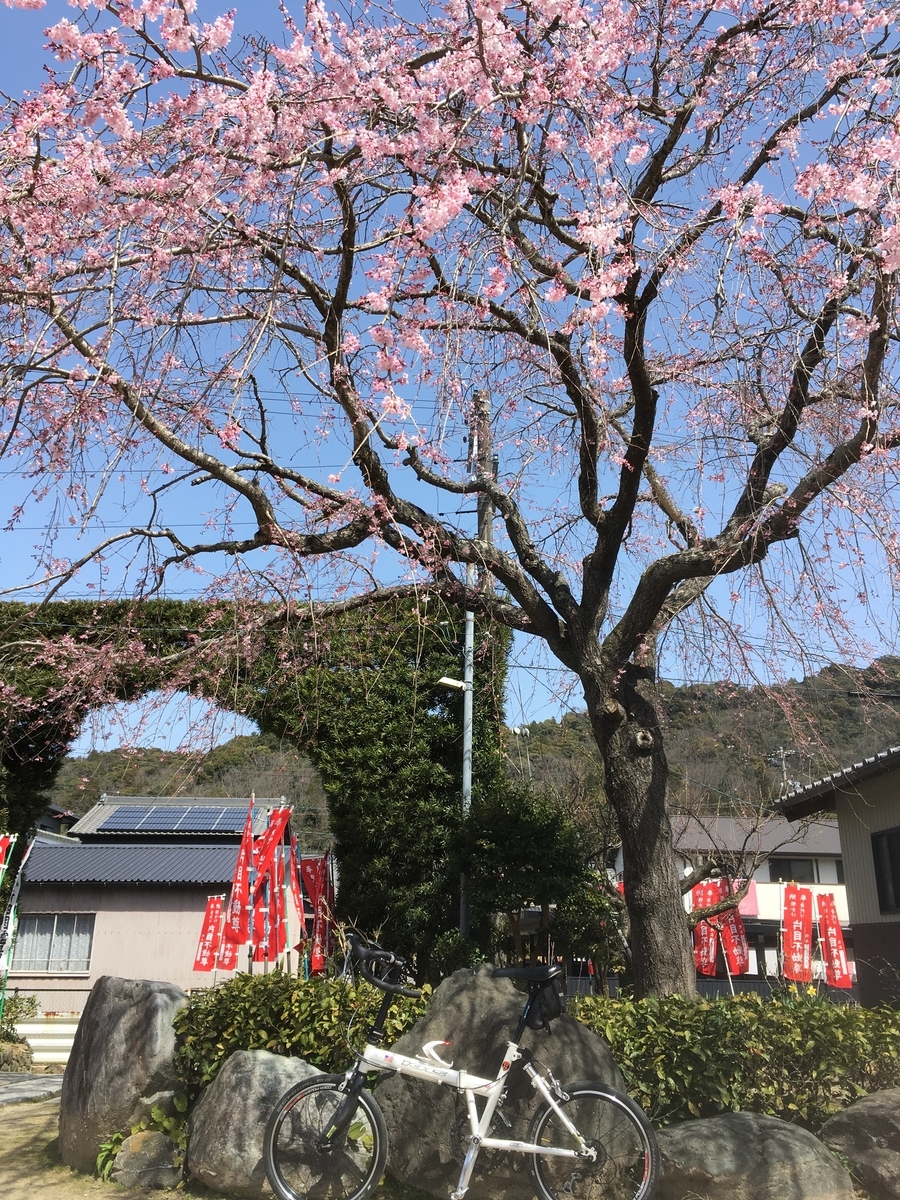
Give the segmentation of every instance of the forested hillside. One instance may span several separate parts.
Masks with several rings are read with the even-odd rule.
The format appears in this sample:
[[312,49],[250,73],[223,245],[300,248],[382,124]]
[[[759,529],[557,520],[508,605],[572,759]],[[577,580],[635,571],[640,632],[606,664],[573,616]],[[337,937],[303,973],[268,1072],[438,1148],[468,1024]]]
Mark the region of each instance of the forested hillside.
[[[900,700],[879,699],[877,693],[900,693],[900,658],[884,658],[865,672],[832,665],[814,677],[777,688],[742,688],[726,685],[664,686],[670,760],[673,767],[673,803],[706,806],[767,799],[779,793],[784,773],[789,782],[808,782],[900,742]],[[235,738],[203,756],[151,749],[94,751],[84,758],[66,758],[50,798],[82,814],[105,793],[176,795],[286,795],[295,806],[298,821],[314,840],[328,836],[324,796],[315,770],[299,752],[261,736]],[[527,776],[529,763],[535,783],[556,793],[576,810],[595,803],[602,790],[602,772],[585,713],[572,713],[561,719],[531,724],[527,736],[507,731],[505,742],[509,773],[514,777]]]
[[[785,776],[788,782],[806,783],[900,742],[900,658],[884,658],[864,672],[834,665],[801,682],[792,681],[782,687],[745,689],[726,684],[682,686],[662,685],[667,721],[667,751],[673,770],[672,801],[704,805],[763,799],[779,794]],[[572,713],[560,721],[545,721],[529,728],[528,752],[535,781],[561,791],[582,788],[601,771],[585,713]],[[511,770],[521,771],[522,750],[510,736],[509,751]],[[893,693],[898,699],[878,698],[877,693]]]

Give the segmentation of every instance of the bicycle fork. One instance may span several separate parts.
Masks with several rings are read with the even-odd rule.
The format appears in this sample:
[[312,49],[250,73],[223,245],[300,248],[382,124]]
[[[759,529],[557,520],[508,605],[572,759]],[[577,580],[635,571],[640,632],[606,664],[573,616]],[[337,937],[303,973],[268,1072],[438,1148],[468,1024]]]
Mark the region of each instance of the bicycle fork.
[[345,1097],[339,1105],[328,1124],[327,1128],[317,1141],[316,1146],[317,1151],[322,1153],[331,1151],[350,1125],[356,1110],[359,1096],[365,1085],[366,1077],[361,1071],[357,1070],[347,1074]]
[[[552,1108],[563,1125],[575,1140],[578,1149],[572,1150],[507,1139],[485,1136],[504,1090],[500,1085],[488,1098],[484,1110],[479,1121],[474,1094],[469,1089],[465,1092],[471,1132],[456,1190],[451,1193],[450,1200],[464,1200],[479,1152],[483,1148],[492,1148],[522,1153],[595,1160],[596,1150],[589,1146],[581,1134],[565,1113],[561,1105],[568,1097],[554,1077],[550,1076],[552,1087],[548,1085],[531,1061],[524,1061],[521,1068],[528,1074],[532,1086]],[[506,1055],[510,1064],[522,1058],[522,1053],[517,1050]],[[496,1081],[501,1085],[504,1076]]]

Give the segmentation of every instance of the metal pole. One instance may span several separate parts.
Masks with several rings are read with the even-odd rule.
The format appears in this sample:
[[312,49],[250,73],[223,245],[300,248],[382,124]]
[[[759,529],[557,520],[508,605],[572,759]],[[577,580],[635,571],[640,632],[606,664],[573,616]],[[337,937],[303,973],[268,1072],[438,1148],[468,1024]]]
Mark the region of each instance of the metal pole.
[[[467,610],[465,614],[464,658],[463,680],[464,684],[463,703],[463,725],[462,734],[463,748],[462,771],[462,813],[464,822],[468,817],[471,809],[472,786],[473,732],[474,723],[473,700],[474,668],[474,612]],[[469,938],[469,926],[465,872],[460,873],[460,913],[459,924],[461,937]],[[467,588],[473,589],[476,582],[476,570],[473,563],[466,566],[466,580]]]
[[[467,608],[465,615],[464,661],[463,679],[464,687],[463,722],[462,807],[463,820],[467,819],[471,807],[474,716],[473,709],[474,663],[474,612]],[[470,426],[468,471],[477,478],[495,478],[496,466],[492,453],[489,392],[481,389],[474,397],[474,410]],[[491,544],[492,538],[493,505],[489,497],[480,491],[477,496],[477,540]],[[460,934],[466,939],[469,934],[469,925],[465,881],[465,873],[460,874]],[[473,594],[479,584],[479,574],[474,563],[467,563],[466,568],[466,591]],[[485,573],[480,585],[489,587],[489,576]]]
[[716,925],[716,929],[718,940],[718,944],[721,950],[725,967],[726,974],[730,989],[731,996],[735,996],[735,990],[732,975],[729,967],[727,955],[725,951],[724,942],[722,935],[721,928]]
[[[465,686],[463,700],[463,754],[462,777],[462,806],[463,816],[467,817],[471,808],[472,785],[473,719],[474,651],[474,612],[466,611],[465,618],[464,661],[463,681]],[[475,584],[476,570],[474,564],[468,564],[466,569],[467,587],[474,588]]]

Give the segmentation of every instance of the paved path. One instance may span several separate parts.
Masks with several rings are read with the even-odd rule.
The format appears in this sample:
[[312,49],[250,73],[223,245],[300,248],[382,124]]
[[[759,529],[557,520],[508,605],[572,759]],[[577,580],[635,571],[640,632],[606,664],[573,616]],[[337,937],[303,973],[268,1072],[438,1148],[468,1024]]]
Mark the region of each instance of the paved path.
[[0,1105],[14,1104],[29,1101],[38,1101],[47,1100],[60,1095],[62,1084],[62,1074],[36,1074],[2,1071],[0,1075]]

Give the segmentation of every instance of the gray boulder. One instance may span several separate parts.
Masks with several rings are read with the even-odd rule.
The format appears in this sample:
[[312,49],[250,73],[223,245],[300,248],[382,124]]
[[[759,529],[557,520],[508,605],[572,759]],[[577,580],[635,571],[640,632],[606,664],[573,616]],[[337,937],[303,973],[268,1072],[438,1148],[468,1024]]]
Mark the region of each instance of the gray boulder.
[[30,1046],[27,1042],[0,1042],[0,1071],[7,1071],[24,1072],[31,1071],[33,1066],[33,1053]]
[[116,1157],[111,1176],[112,1181],[124,1187],[148,1189],[176,1187],[182,1178],[182,1153],[173,1140],[161,1132],[151,1131],[142,1131],[127,1138],[122,1144]]
[[661,1177],[655,1200],[682,1200],[688,1196],[702,1200],[854,1200],[853,1184],[846,1170],[812,1133],[777,1118],[743,1112],[681,1123],[658,1132],[662,1166]]
[[872,1200],[900,1200],[900,1089],[891,1089],[874,1093],[861,1098],[827,1121],[820,1131],[820,1138],[830,1149],[841,1154],[849,1161],[852,1173],[866,1188]]
[[172,1019],[189,1002],[185,991],[170,983],[103,977],[94,984],[78,1027],[62,1083],[59,1125],[59,1150],[63,1162],[81,1172],[93,1172],[100,1145],[116,1132],[127,1131],[147,1116],[156,1104],[168,1109],[177,1086],[174,1064],[175,1038]]
[[[489,965],[476,970],[459,970],[439,985],[424,1017],[394,1045],[397,1051],[415,1056],[428,1041],[450,1041],[441,1057],[477,1076],[494,1079],[526,999],[507,979],[493,980]],[[415,1080],[388,1075],[377,1084],[375,1094],[385,1116],[389,1134],[388,1171],[397,1178],[445,1200],[458,1181],[463,1141],[468,1131],[465,1099],[446,1089]],[[552,1023],[552,1032],[526,1030],[520,1044],[546,1065],[561,1082],[592,1079],[623,1089],[623,1079],[604,1041],[574,1019],[564,1015]],[[480,1154],[466,1200],[512,1200],[533,1196],[522,1155],[484,1150]],[[540,1098],[521,1069],[511,1072],[508,1096],[502,1111],[509,1125],[495,1121],[496,1136],[522,1138]]]
[[283,1093],[296,1083],[322,1073],[301,1059],[284,1057],[264,1051],[237,1051],[229,1057],[194,1109],[190,1119],[186,1171],[215,1192],[246,1197],[261,1197],[266,1180],[262,1157],[265,1126],[272,1111]]

